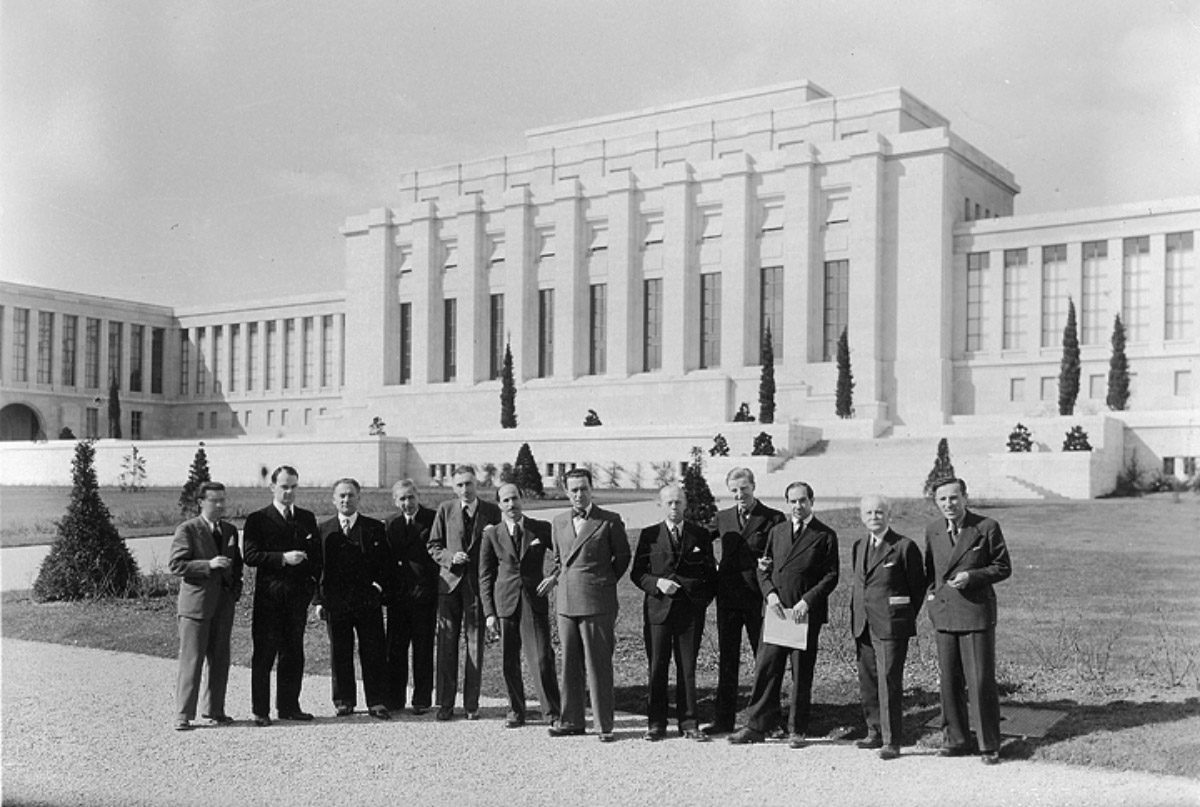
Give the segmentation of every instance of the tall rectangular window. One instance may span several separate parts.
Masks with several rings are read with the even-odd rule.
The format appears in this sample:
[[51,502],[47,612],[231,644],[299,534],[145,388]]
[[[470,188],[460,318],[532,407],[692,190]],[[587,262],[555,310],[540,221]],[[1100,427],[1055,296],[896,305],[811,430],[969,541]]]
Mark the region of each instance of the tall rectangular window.
[[245,387],[247,391],[252,391],[258,386],[261,375],[259,343],[260,335],[258,322],[247,323],[247,350],[248,356],[246,382]]
[[314,317],[303,317],[302,322],[302,341],[303,359],[301,383],[301,388],[310,388],[316,384],[316,344],[314,336]]
[[224,339],[224,326],[215,324],[212,328],[212,353],[209,365],[212,369],[212,390],[214,395],[222,394],[225,370],[222,366],[221,360],[223,351],[222,346]]
[[490,298],[489,317],[490,351],[489,364],[490,379],[496,379],[500,377],[502,368],[505,343],[504,338],[504,294],[492,294]]
[[88,439],[99,439],[99,409],[95,407],[89,407],[85,409],[85,437]]
[[138,392],[143,391],[144,353],[143,349],[145,326],[137,324],[130,324],[130,362],[129,391]]
[[296,364],[297,360],[296,331],[296,318],[290,318],[285,321],[282,348],[284,356],[284,364],[283,385],[284,389],[293,389],[296,384]]
[[607,288],[606,284],[592,284],[589,289],[589,374],[596,375],[604,374],[606,370],[607,311],[606,310]]
[[1002,350],[1020,350],[1023,346],[1023,337],[1025,330],[1025,303],[1027,292],[1027,249],[1016,249],[1004,251],[1003,332]]
[[774,358],[777,362],[783,357],[784,309],[783,284],[783,266],[771,266],[761,268],[760,317],[760,333],[765,333],[769,325],[772,339],[772,350]]
[[123,324],[119,322],[110,322],[108,333],[108,357],[110,377],[106,380],[110,383],[115,380],[119,389],[122,376],[122,360]]
[[1169,340],[1189,339],[1195,332],[1196,316],[1195,290],[1196,280],[1196,268],[1193,231],[1166,235],[1165,298],[1165,338]]
[[538,293],[539,306],[538,317],[538,377],[543,378],[553,376],[554,330],[554,289],[540,289]]
[[1107,241],[1083,242],[1082,249],[1082,272],[1080,334],[1080,342],[1084,345],[1099,344],[1105,339],[1106,333],[1104,294],[1107,259]]
[[188,393],[190,374],[190,361],[191,345],[188,330],[185,328],[180,330],[179,337],[179,350],[180,358],[178,392],[179,396],[186,396]]
[[837,343],[843,330],[848,326],[849,260],[838,260],[825,262],[824,271],[823,344],[823,361],[834,361],[836,357]]
[[457,299],[444,299],[443,370],[443,381],[452,382],[456,380],[457,370],[456,352],[457,348]]
[[54,316],[53,312],[38,311],[37,359],[37,384],[53,384],[53,355],[54,349],[53,338]]
[[721,275],[718,271],[700,274],[700,350],[699,365],[701,369],[719,366],[720,362],[721,298]]
[[151,333],[151,394],[163,394],[163,384],[165,353],[165,328],[152,328]]
[[966,289],[967,293],[966,308],[966,342],[965,349],[970,352],[983,350],[983,337],[985,329],[984,312],[984,276],[989,266],[989,253],[970,253],[967,257]]
[[244,369],[241,339],[241,323],[229,325],[229,347],[228,370],[227,375],[229,380],[228,387],[229,392],[235,392],[241,390],[244,384]]
[[85,343],[84,372],[85,388],[95,389],[99,388],[100,380],[101,320],[87,317],[85,325]]
[[130,411],[130,438],[133,440],[139,440],[143,439],[143,412],[136,410]]
[[209,347],[207,343],[207,331],[205,327],[197,327],[196,332],[196,347],[195,396],[203,396],[206,391],[206,364],[209,354]]
[[30,310],[26,308],[14,308],[13,333],[13,380],[17,382],[28,382],[28,354],[30,319]]
[[399,373],[399,384],[411,384],[412,370],[412,302],[402,302],[400,306],[399,319],[400,341],[399,358],[400,362]]
[[264,368],[264,390],[273,390],[277,384],[276,373],[276,366],[278,351],[278,341],[279,337],[276,321],[270,320],[265,323]]
[[1041,347],[1051,347],[1061,343],[1063,329],[1065,325],[1068,299],[1067,284],[1066,245],[1053,245],[1042,248],[1042,290]]
[[333,354],[334,340],[334,315],[322,315],[321,320],[321,387],[329,387],[333,385],[334,358]]
[[78,317],[74,315],[64,315],[61,345],[61,355],[62,373],[61,382],[64,386],[71,387],[76,386],[77,357]]
[[1133,342],[1144,342],[1148,337],[1150,299],[1149,236],[1123,239],[1122,288],[1122,317],[1128,341]]
[[648,279],[644,281],[644,300],[643,323],[644,330],[643,371],[649,372],[662,369],[662,336],[663,312],[662,279]]

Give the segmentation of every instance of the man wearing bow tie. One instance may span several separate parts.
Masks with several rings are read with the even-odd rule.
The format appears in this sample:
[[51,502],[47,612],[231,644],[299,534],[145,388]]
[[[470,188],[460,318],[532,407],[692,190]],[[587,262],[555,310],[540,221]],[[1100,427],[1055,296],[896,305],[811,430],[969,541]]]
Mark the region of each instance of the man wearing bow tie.
[[588,469],[576,468],[564,475],[567,493],[572,505],[571,510],[556,517],[552,524],[557,622],[563,656],[561,720],[549,728],[550,736],[559,737],[584,734],[585,668],[587,689],[591,694],[592,711],[602,742],[613,742],[615,701],[612,660],[615,643],[615,624],[618,611],[617,582],[629,566],[631,554],[623,522],[618,515],[595,506],[591,501],[592,477]]
[[867,737],[856,744],[862,749],[878,749],[879,757],[886,760],[898,757],[902,734],[902,714],[903,674],[909,640],[916,632],[916,616],[923,602],[926,581],[921,553],[915,542],[889,528],[891,506],[886,498],[869,494],[860,501],[860,517],[869,534],[856,540],[852,549],[851,632],[855,640],[862,705],[868,730]]
[[755,498],[755,478],[750,468],[731,469],[725,479],[735,505],[717,513],[716,520],[716,536],[711,546],[717,567],[716,616],[719,653],[718,675],[713,722],[703,728],[707,735],[733,732],[737,711],[739,667],[744,630],[754,656],[758,651],[763,619],[763,596],[757,580],[757,565],[764,552],[771,529],[786,519],[783,514]]
[[300,696],[304,666],[304,638],[309,606],[316,586],[308,551],[317,534],[316,519],[311,511],[295,506],[295,494],[300,480],[296,468],[285,465],[275,469],[271,476],[272,504],[247,516],[244,528],[245,564],[256,569],[252,619],[253,646],[251,680],[252,709],[256,726],[270,726],[270,672],[278,657],[276,706],[279,719],[307,721],[314,717],[300,708]]
[[745,726],[727,739],[733,744],[760,743],[777,725],[780,711],[779,695],[786,666],[790,659],[792,671],[792,691],[788,722],[790,748],[805,747],[811,707],[811,692],[820,628],[827,620],[829,596],[839,581],[837,534],[813,515],[813,491],[806,482],[792,482],[784,492],[792,518],[772,528],[763,559],[759,562],[758,577],[768,607],[778,619],[791,618],[795,623],[807,625],[806,648],[798,649],[761,642],[756,659],[753,689]]
[[205,481],[196,492],[201,514],[177,526],[170,549],[168,567],[171,573],[182,578],[178,598],[178,621],[180,641],[179,662],[176,691],[175,730],[189,730],[196,713],[202,670],[207,660],[208,673],[203,716],[222,726],[234,721],[224,710],[230,660],[230,647],[235,603],[242,591],[242,560],[238,545],[236,528],[223,520],[226,496],[224,484]]
[[553,725],[560,715],[560,696],[549,622],[547,594],[555,581],[546,573],[545,560],[551,541],[551,525],[547,522],[523,516],[521,494],[517,485],[509,483],[498,488],[498,499],[502,516],[501,523],[484,527],[480,559],[480,592],[489,636],[499,635],[502,646],[504,677],[510,703],[505,728],[518,728],[526,722],[526,703],[521,666],[522,646],[530,670],[535,676],[535,686],[544,717]]
[[710,737],[699,730],[697,721],[696,666],[707,606],[713,595],[716,573],[709,532],[684,519],[688,498],[680,485],[671,483],[660,490],[659,505],[665,512],[665,520],[641,530],[631,569],[631,581],[645,592],[643,614],[649,664],[648,727],[644,739],[657,742],[666,736],[669,709],[668,698],[669,668],[673,656],[676,668],[676,707],[680,735],[692,740],[707,741]]
[[386,707],[385,636],[381,603],[383,592],[391,587],[392,565],[383,523],[357,512],[361,487],[355,479],[342,478],[333,485],[333,501],[338,515],[320,524],[313,557],[318,583],[314,599],[318,618],[326,620],[330,645],[332,697],[338,717],[352,716],[357,700],[357,684],[354,667],[354,649],[356,634],[365,697],[370,716],[383,720],[391,719]]
[[967,484],[961,479],[944,479],[934,484],[934,499],[943,517],[930,522],[926,529],[925,572],[928,582],[927,609],[935,631],[938,653],[943,731],[942,756],[962,756],[972,752],[969,729],[973,723],[984,764],[998,764],[1000,744],[1000,708],[995,676],[995,628],[997,620],[997,605],[993,585],[1011,576],[1011,560],[998,522],[967,510]]
[[464,633],[467,647],[463,686],[463,703],[468,721],[478,718],[485,634],[482,602],[479,593],[479,559],[484,527],[500,522],[500,512],[496,505],[477,498],[475,467],[468,465],[456,466],[453,479],[456,498],[442,503],[438,508],[431,531],[428,546],[429,554],[440,567],[437,626],[437,720],[451,720],[456,699],[459,644]]

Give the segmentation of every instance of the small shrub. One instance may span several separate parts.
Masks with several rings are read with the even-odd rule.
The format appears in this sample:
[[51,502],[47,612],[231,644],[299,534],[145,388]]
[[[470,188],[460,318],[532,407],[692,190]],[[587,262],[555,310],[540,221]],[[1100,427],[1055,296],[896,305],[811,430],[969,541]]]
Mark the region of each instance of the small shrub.
[[494,463],[489,462],[481,464],[480,469],[480,485],[484,487],[490,487],[494,486],[497,469],[497,467]]
[[595,409],[588,409],[587,413],[583,422],[584,427],[592,427],[601,426],[602,423]]
[[935,462],[924,483],[923,494],[925,498],[933,498],[935,485],[942,481],[955,478],[956,474],[950,456],[947,438],[941,438],[938,444]]
[[765,431],[759,433],[754,439],[753,446],[751,452],[751,456],[774,456],[776,452],[771,435]]
[[181,491],[178,504],[181,516],[185,518],[190,518],[199,514],[199,506],[196,500],[196,494],[201,484],[211,480],[204,443],[200,442],[189,470],[188,478]]
[[505,462],[501,464],[499,474],[499,484],[505,484],[516,483],[515,469],[512,463]]
[[119,489],[124,492],[137,492],[145,489],[146,471],[146,458],[138,452],[136,445],[132,445],[130,454],[124,455],[122,459],[122,472],[119,477]]
[[58,439],[63,440],[75,440],[76,438],[73,432],[69,427],[65,426],[59,431]]
[[750,412],[748,403],[742,402],[739,407],[733,418],[733,422],[755,422],[755,417]]
[[651,463],[651,467],[656,488],[661,488],[675,481],[676,477],[675,463],[670,460],[662,460],[662,461]]
[[722,434],[718,433],[714,438],[713,445],[709,450],[709,456],[719,456],[724,457],[730,455],[730,448],[727,440]]
[[1073,451],[1091,451],[1092,447],[1089,442],[1087,434],[1080,425],[1074,425],[1066,434],[1062,449],[1064,452]]
[[542,498],[545,493],[541,474],[529,444],[526,442],[521,445],[518,452],[514,469],[514,482],[525,496],[530,496]]
[[379,417],[375,415],[369,425],[369,436],[386,436],[386,423]]
[[1031,434],[1027,427],[1020,423],[1017,423],[1013,431],[1010,433],[1007,444],[1008,451],[1011,453],[1027,453],[1032,451],[1032,443]]
[[631,469],[627,469],[627,475],[629,483],[632,488],[640,490],[644,482],[644,468],[642,462],[636,462]]
[[687,499],[685,518],[706,527],[715,516],[717,509],[714,497],[703,475],[703,451],[697,446],[691,449],[691,460],[684,472],[682,483]]
[[619,463],[614,461],[603,467],[603,473],[605,478],[605,482],[608,488],[615,489],[620,487],[620,478],[624,471],[624,467]]

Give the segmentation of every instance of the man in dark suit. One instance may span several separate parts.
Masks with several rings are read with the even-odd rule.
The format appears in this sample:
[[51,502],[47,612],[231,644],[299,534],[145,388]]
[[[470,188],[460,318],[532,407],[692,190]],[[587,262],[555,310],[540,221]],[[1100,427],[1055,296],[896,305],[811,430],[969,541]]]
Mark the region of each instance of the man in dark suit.
[[496,505],[477,498],[475,467],[464,464],[455,468],[453,482],[457,498],[442,503],[436,513],[428,544],[429,554],[440,567],[437,627],[437,720],[451,720],[457,693],[457,676],[460,639],[465,632],[467,648],[463,685],[463,703],[467,720],[477,719],[478,714],[485,635],[482,603],[480,599],[478,573],[482,534],[485,527],[500,522],[500,511]]
[[275,469],[271,476],[272,504],[247,516],[243,531],[245,564],[256,569],[252,621],[253,646],[251,680],[252,709],[256,726],[270,726],[270,673],[278,657],[276,706],[279,719],[308,721],[314,717],[300,708],[300,695],[304,666],[304,638],[309,606],[315,589],[313,566],[308,560],[308,552],[318,532],[314,513],[293,504],[300,477],[295,467],[284,465]]
[[615,700],[612,659],[615,643],[615,624],[618,611],[617,582],[629,566],[631,553],[623,522],[618,515],[595,506],[591,502],[592,478],[588,469],[578,468],[566,473],[565,482],[572,509],[556,517],[552,524],[557,622],[563,656],[561,720],[549,728],[550,735],[556,737],[584,734],[585,667],[586,689],[590,692],[593,716],[598,725],[602,742],[613,742]]
[[498,633],[502,644],[503,670],[510,705],[505,724],[506,728],[518,728],[526,722],[526,701],[521,668],[521,651],[523,646],[544,716],[552,724],[559,718],[561,707],[554,652],[552,647],[547,596],[538,589],[549,579],[545,569],[546,554],[551,545],[551,525],[547,522],[523,516],[521,494],[517,485],[509,483],[499,487],[498,497],[502,518],[500,524],[485,526],[480,557],[480,591],[489,636]]
[[434,511],[419,504],[416,483],[410,479],[402,479],[393,485],[393,499],[399,511],[386,521],[386,535],[396,572],[394,589],[385,593],[387,622],[386,629],[387,705],[390,712],[402,710],[405,706],[409,676],[410,647],[413,688],[411,710],[414,715],[424,714],[431,707],[434,681],[434,651],[437,621],[438,565],[429,555],[428,541],[435,515]]
[[[930,522],[926,529],[925,572],[928,583],[927,609],[935,631],[938,653],[944,738],[941,756],[960,756],[971,752],[969,725],[974,724],[983,763],[998,764],[1000,744],[1000,708],[995,676],[995,633],[997,606],[993,585],[1011,576],[1011,560],[998,522],[967,510],[967,484],[961,479],[947,479],[934,484],[934,499],[944,518]],[[971,695],[968,722],[968,691]]]
[[925,576],[921,552],[914,541],[889,529],[890,503],[882,496],[868,495],[860,501],[860,517],[869,534],[854,541],[852,551],[851,632],[855,640],[861,698],[868,731],[867,737],[856,744],[862,749],[879,749],[879,756],[884,760],[898,758],[902,735],[902,716],[903,674],[909,639],[916,634],[916,616],[924,600]]
[[712,538],[706,530],[684,519],[688,498],[680,485],[671,483],[660,490],[659,503],[665,512],[665,521],[644,528],[640,533],[631,568],[631,581],[645,592],[643,614],[649,659],[648,727],[644,739],[657,742],[666,736],[669,709],[668,682],[671,658],[675,659],[677,720],[681,736],[698,741],[708,741],[710,736],[699,731],[697,721],[696,664],[704,626],[706,608],[714,593],[716,570],[711,548]]
[[222,520],[226,496],[224,484],[205,481],[196,492],[201,514],[177,526],[170,549],[168,567],[171,573],[182,578],[177,605],[180,645],[176,695],[175,730],[189,730],[196,713],[202,670],[207,660],[208,674],[203,717],[221,725],[233,722],[224,709],[230,661],[230,646],[235,603],[242,591],[242,560],[238,545],[236,528]]
[[354,667],[354,647],[356,634],[365,696],[369,715],[382,720],[391,719],[386,705],[385,634],[381,603],[383,592],[391,587],[392,564],[383,523],[357,512],[361,487],[355,479],[342,478],[333,485],[333,499],[338,514],[319,525],[318,536],[311,559],[315,566],[317,586],[314,598],[318,618],[326,620],[330,645],[332,697],[338,717],[352,716],[357,702],[357,684]]
[[811,692],[820,628],[827,620],[829,596],[836,586],[839,578],[837,534],[813,515],[813,491],[805,482],[792,482],[785,491],[792,519],[772,529],[758,572],[761,589],[774,616],[807,625],[806,649],[797,649],[761,642],[756,660],[754,682],[746,725],[728,738],[732,744],[761,743],[778,722],[780,689],[787,662],[791,661],[793,679],[788,724],[790,747],[804,748],[811,709]]
[[735,502],[734,506],[718,512],[716,519],[717,536],[713,543],[713,552],[717,567],[716,616],[719,654],[717,686],[713,722],[703,728],[707,735],[733,732],[737,711],[738,679],[743,629],[747,637],[753,654],[757,654],[762,630],[763,598],[757,577],[757,564],[765,549],[770,529],[785,520],[784,514],[755,499],[755,477],[749,468],[731,469],[726,478],[726,484]]

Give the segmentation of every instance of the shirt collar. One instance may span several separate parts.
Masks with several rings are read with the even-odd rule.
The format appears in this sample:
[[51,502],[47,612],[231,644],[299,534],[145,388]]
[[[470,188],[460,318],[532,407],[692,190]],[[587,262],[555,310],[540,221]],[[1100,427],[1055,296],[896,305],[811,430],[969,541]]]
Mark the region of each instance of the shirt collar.
[[[289,508],[289,506],[283,505],[273,501],[272,503],[276,510],[282,517],[286,519]],[[294,508],[293,511],[294,514]]]
[[810,524],[814,517],[811,513],[809,516],[802,521],[799,525],[792,519],[792,523],[794,531],[801,531],[807,527]]
[[356,522],[358,513],[357,512],[349,516],[343,516],[338,513],[339,525],[344,527],[346,531],[352,530]]
[[585,520],[590,517],[593,505],[589,503],[589,504],[583,511],[582,515],[579,514],[572,510],[572,515],[575,520]]
[[475,511],[478,504],[478,498],[468,503],[464,503],[460,501],[460,509],[466,512],[467,515],[473,517]]
[[523,527],[523,517],[515,520],[509,519],[506,515],[503,519],[505,525],[510,535],[513,533],[514,527]]

